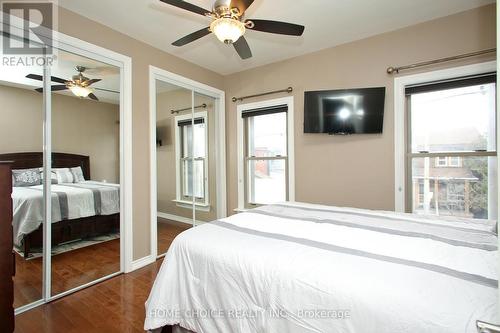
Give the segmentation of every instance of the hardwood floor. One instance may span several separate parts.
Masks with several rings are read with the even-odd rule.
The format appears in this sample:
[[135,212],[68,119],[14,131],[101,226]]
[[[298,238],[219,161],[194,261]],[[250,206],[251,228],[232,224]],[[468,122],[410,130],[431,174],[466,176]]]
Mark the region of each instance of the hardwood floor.
[[150,290],[161,264],[161,260],[142,269],[128,274],[124,274],[37,308],[21,314],[16,317],[16,333],[84,333],[103,333],[144,332],[143,328],[145,313],[144,303],[149,295]]
[[[120,240],[114,240],[52,256],[52,291],[54,295],[71,289],[119,271],[120,269]],[[20,255],[16,255],[16,274],[14,278],[14,307],[28,304],[42,298],[42,258],[38,258],[30,260],[24,260]]]
[[158,240],[157,247],[159,255],[166,253],[171,243],[176,236],[183,231],[187,230],[191,227],[190,225],[165,219],[159,218],[158,219],[157,227],[158,231]]
[[[57,294],[87,283],[119,271],[120,267],[120,252],[119,248],[120,244],[119,239],[110,241],[64,253],[52,257],[52,286],[53,294]],[[16,254],[16,275],[14,279],[14,308],[34,302],[42,298],[42,259],[25,260],[20,256]],[[186,230],[191,226],[167,220],[162,220],[158,225],[158,242],[159,254],[165,253],[173,240],[182,231]]]
[[[143,328],[145,312],[144,305],[162,261],[158,260],[157,262],[142,269],[128,274],[123,274],[50,303],[41,306],[16,316],[16,333],[64,333],[74,333],[83,332],[87,333],[144,332]],[[162,249],[167,249],[178,234],[187,229],[191,226],[171,221],[163,220],[158,226],[158,246]],[[86,260],[76,266],[83,269],[85,265],[92,265],[92,260]],[[92,259],[102,251],[94,249],[94,254],[88,254]],[[41,269],[40,265],[33,264],[33,269]],[[91,247],[97,247],[106,243],[102,243]],[[72,268],[64,271],[71,272]],[[71,281],[76,281],[74,276]],[[61,274],[64,280],[65,275]]]

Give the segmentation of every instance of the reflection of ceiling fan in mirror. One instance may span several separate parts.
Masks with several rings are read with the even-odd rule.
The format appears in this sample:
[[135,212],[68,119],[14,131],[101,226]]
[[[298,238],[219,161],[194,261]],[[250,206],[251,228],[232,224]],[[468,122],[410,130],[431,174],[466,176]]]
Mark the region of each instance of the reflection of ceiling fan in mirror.
[[245,13],[255,0],[216,0],[211,11],[205,9],[181,0],[159,0],[165,3],[200,15],[206,16],[212,19],[210,27],[201,29],[176,41],[171,45],[178,46],[182,46],[192,42],[212,33],[214,33],[220,41],[226,44],[233,44],[237,52],[242,59],[247,59],[252,57],[252,53],[248,44],[244,36],[246,29],[269,33],[296,36],[301,36],[305,30],[304,26],[295,24],[268,20],[246,19],[242,19]]
[[[53,85],[51,88],[52,91],[56,91],[69,90],[76,96],[82,98],[89,98],[98,101],[99,99],[94,95],[94,90],[107,91],[105,92],[119,93],[116,91],[93,87],[90,86],[102,80],[100,79],[89,79],[82,74],[86,71],[86,67],[80,66],[76,66],[76,70],[78,74],[73,76],[70,80],[65,80],[51,75],[51,82],[61,83],[61,85]],[[34,74],[30,74],[25,77],[36,80],[43,81],[43,77],[40,75]],[[43,92],[43,88],[34,89],[39,92]]]

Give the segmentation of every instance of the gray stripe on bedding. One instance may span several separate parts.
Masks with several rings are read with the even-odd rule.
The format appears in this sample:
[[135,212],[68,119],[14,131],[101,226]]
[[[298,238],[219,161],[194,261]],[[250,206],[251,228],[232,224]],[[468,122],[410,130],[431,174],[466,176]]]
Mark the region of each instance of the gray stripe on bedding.
[[413,267],[451,276],[459,279],[493,288],[498,288],[498,281],[480,275],[463,272],[437,265],[425,263],[377,254],[372,253],[355,249],[347,248],[321,242],[279,234],[255,230],[237,226],[232,224],[220,221],[216,221],[209,224],[216,226],[252,235],[290,242],[338,253],[356,256],[375,260]]
[[67,220],[69,216],[68,199],[67,194],[63,192],[57,192],[53,191],[52,193],[56,193],[59,203],[61,218],[63,220]]
[[[447,230],[445,234],[440,236],[435,234],[435,229],[434,233],[428,232],[422,232],[406,230],[400,230],[393,228],[369,225],[353,222],[344,221],[329,219],[325,219],[297,216],[293,216],[289,214],[272,213],[272,212],[262,210],[257,208],[248,212],[269,216],[318,223],[323,223],[330,224],[379,232],[401,236],[419,238],[430,239],[456,246],[460,246],[479,249],[489,251],[496,251],[498,247],[496,244],[482,242],[479,240],[469,240],[457,239],[464,236],[462,235],[452,234],[452,231]],[[456,236],[455,240],[449,236]]]
[[416,221],[402,217],[396,216],[376,215],[368,213],[359,212],[351,211],[335,210],[316,208],[295,206],[291,205],[277,204],[256,208],[259,209],[269,207],[277,207],[298,209],[300,210],[332,213],[354,215],[365,217],[383,219],[415,224],[421,225],[425,225],[435,227],[440,227],[444,228],[483,234],[491,235],[495,235],[495,233],[491,231],[480,230],[476,229],[464,228],[451,225],[436,224],[428,223],[424,221]]
[[101,215],[102,209],[102,203],[101,194],[100,190],[96,189],[91,189],[91,190],[93,194],[94,202],[95,214],[97,215]]
[[60,184],[57,186],[63,186],[76,188],[89,190],[92,192],[94,201],[94,205],[95,215],[101,215],[102,209],[102,203],[101,192],[99,188],[93,187],[87,187],[74,184]]
[[[61,220],[67,220],[69,217],[69,207],[67,194],[63,192],[52,191],[51,193],[56,194],[58,201]],[[34,188],[30,188],[31,190],[38,191],[43,193],[45,191],[42,189]]]

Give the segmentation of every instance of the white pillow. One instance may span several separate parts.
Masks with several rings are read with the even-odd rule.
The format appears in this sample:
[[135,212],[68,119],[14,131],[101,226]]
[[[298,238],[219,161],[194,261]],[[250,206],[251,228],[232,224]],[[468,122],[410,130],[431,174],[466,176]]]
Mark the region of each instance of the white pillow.
[[75,167],[70,169],[71,172],[73,176],[73,179],[74,183],[84,182],[85,180],[82,169],[79,165],[79,167]]
[[57,183],[59,184],[68,183],[72,183],[74,182],[74,178],[72,173],[69,168],[53,168],[52,171],[55,172],[57,179]]
[[[57,184],[58,182],[56,173],[52,170],[51,173],[51,184]],[[40,173],[42,182],[43,184],[44,175],[43,168],[39,168]]]

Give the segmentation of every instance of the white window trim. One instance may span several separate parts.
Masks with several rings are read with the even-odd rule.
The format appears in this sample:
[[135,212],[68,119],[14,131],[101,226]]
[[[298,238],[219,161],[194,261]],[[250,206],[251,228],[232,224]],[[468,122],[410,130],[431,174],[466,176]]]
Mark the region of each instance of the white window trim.
[[[409,85],[417,84],[448,79],[465,76],[497,71],[497,65],[496,61],[491,61],[482,63],[475,64],[440,70],[410,75],[398,77],[394,79],[394,114],[395,166],[395,185],[394,189],[395,195],[395,211],[400,212],[405,212],[406,207],[405,202],[405,185],[406,181],[405,177],[406,173],[405,166],[405,112],[406,106],[405,87]],[[500,117],[497,117],[497,130],[499,129]],[[497,148],[500,139],[497,134]],[[498,160],[500,164],[500,158]]]
[[237,130],[238,160],[238,208],[234,211],[239,212],[245,211],[245,198],[244,153],[244,140],[244,121],[242,117],[242,113],[247,110],[283,105],[287,105],[288,109],[287,116],[287,126],[288,170],[288,201],[293,202],[295,201],[295,184],[294,141],[294,100],[292,96],[288,97],[262,101],[253,103],[242,104],[237,106]]
[[[176,149],[175,153],[176,165],[176,200],[172,200],[180,207],[192,208],[192,202],[188,200],[184,200],[182,194],[182,185],[180,161],[181,157],[181,132],[178,125],[178,121],[191,120],[191,114],[187,114],[185,115],[180,115],[175,117],[175,127]],[[210,207],[209,200],[209,184],[208,180],[209,176],[208,169],[209,162],[208,147],[208,126],[207,112],[198,112],[194,113],[194,119],[203,118],[206,125],[205,136],[205,145],[204,184],[204,197],[205,199],[203,203],[195,203],[196,209],[208,211]]]

